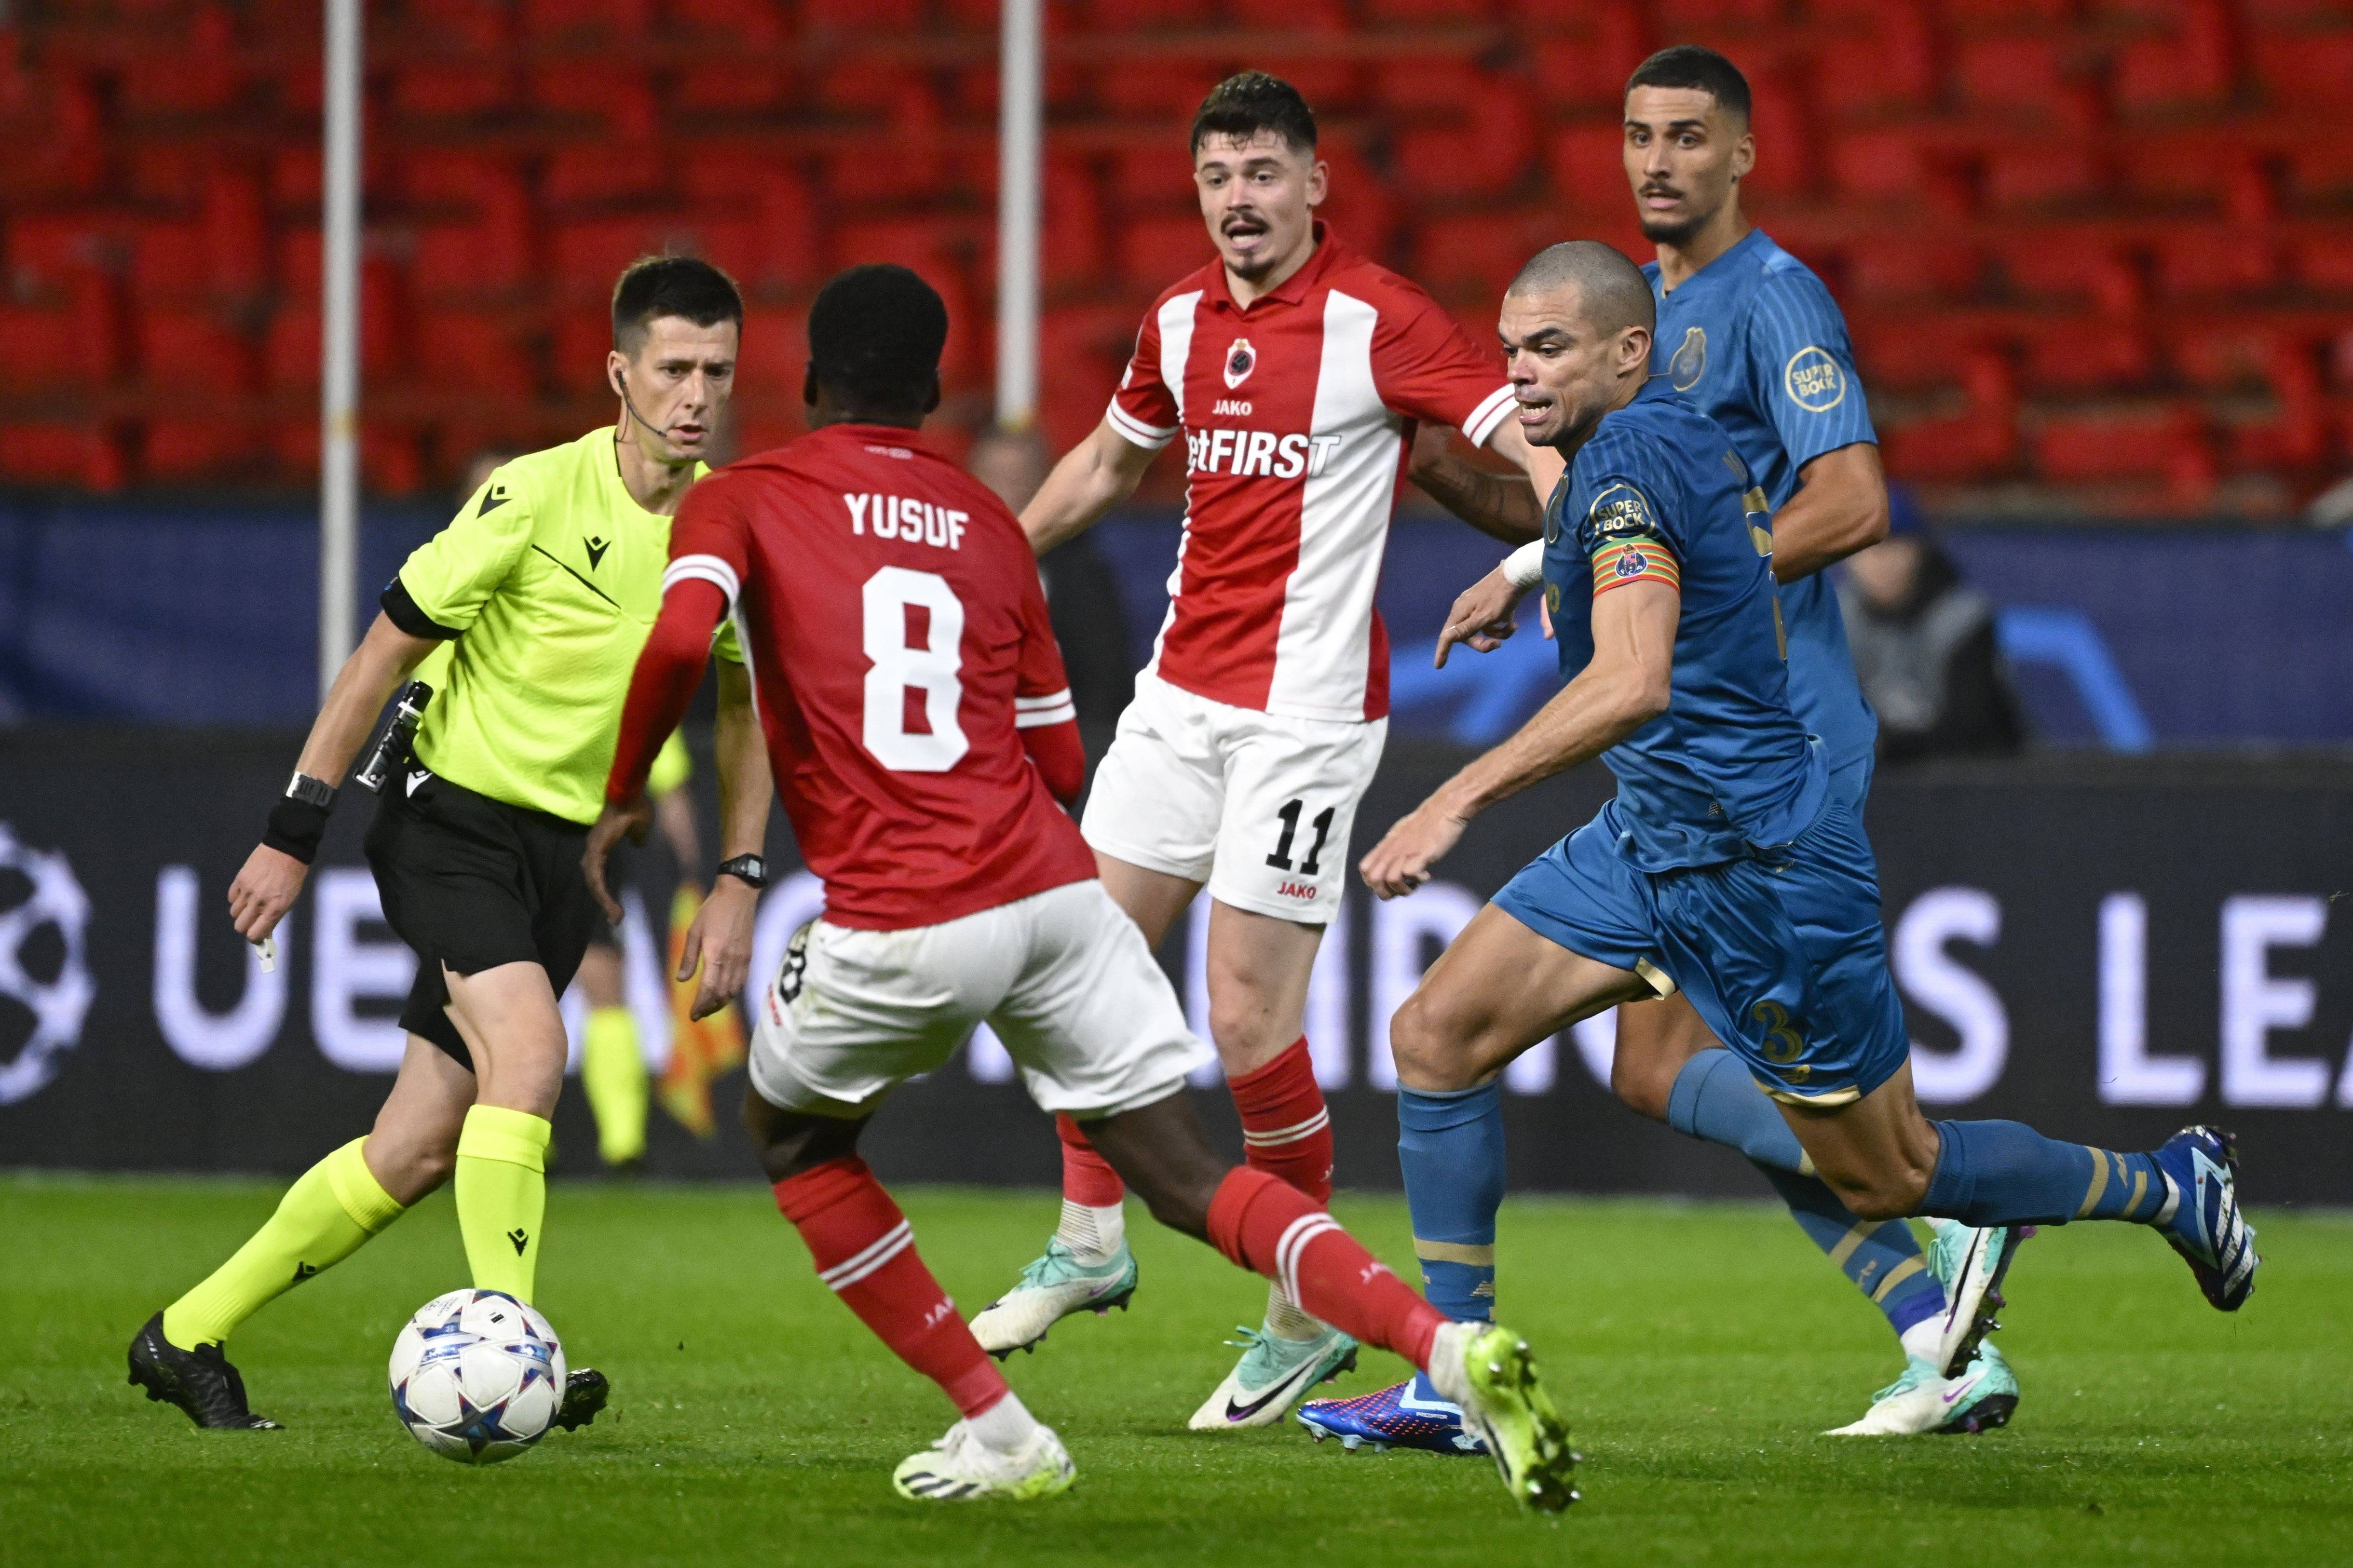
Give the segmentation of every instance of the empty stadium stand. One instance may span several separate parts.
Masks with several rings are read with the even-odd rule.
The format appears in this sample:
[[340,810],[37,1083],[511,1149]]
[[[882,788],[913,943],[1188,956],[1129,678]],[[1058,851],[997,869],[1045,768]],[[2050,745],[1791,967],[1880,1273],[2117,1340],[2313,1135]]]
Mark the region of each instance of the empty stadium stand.
[[[1145,301],[1209,250],[1192,210],[1181,128],[1204,89],[1229,68],[1258,64],[1293,76],[1319,104],[1335,173],[1332,223],[1478,323],[1528,249],[1575,234],[1639,246],[1617,153],[1620,86],[1650,48],[1688,39],[1725,47],[1755,80],[1761,161],[1748,196],[1757,217],[1826,277],[1848,310],[1894,470],[1954,510],[2139,516],[2287,513],[2353,460],[2353,3],[2314,0],[1050,0],[1044,427],[1060,447],[1097,419]],[[476,449],[558,438],[601,416],[602,300],[617,268],[645,250],[693,249],[732,269],[752,299],[742,431],[754,444],[797,429],[798,325],[816,283],[850,261],[899,259],[935,280],[955,311],[949,424],[972,428],[987,416],[993,237],[996,5],[988,0],[375,0],[368,39],[365,474],[385,494],[447,485]],[[320,15],[315,0],[20,0],[0,13],[0,483],[70,487],[307,486],[316,458]]]

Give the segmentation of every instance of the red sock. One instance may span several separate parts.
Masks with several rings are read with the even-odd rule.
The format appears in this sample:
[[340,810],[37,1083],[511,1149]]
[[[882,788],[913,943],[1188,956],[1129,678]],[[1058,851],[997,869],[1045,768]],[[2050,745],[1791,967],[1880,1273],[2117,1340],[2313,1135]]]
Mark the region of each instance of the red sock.
[[915,1250],[912,1231],[902,1213],[862,1160],[849,1155],[824,1163],[775,1184],[778,1208],[800,1232],[823,1281],[907,1364],[934,1381],[966,1416],[977,1415],[1008,1394],[1008,1386]]
[[1066,1113],[1056,1113],[1055,1121],[1062,1150],[1064,1199],[1087,1207],[1108,1207],[1122,1202],[1125,1194],[1123,1182],[1114,1170],[1091,1144],[1080,1125]]
[[1321,1208],[1294,1189],[1267,1173],[1244,1167],[1230,1171],[1213,1198],[1208,1218],[1209,1239],[1229,1259],[1275,1280],[1302,1310],[1365,1342],[1390,1349],[1426,1371],[1434,1333],[1449,1320],[1375,1258]]
[[1308,1042],[1303,1036],[1270,1062],[1229,1082],[1244,1130],[1246,1161],[1250,1167],[1274,1174],[1323,1205],[1331,1198],[1334,1143],[1326,1104],[1315,1079]]

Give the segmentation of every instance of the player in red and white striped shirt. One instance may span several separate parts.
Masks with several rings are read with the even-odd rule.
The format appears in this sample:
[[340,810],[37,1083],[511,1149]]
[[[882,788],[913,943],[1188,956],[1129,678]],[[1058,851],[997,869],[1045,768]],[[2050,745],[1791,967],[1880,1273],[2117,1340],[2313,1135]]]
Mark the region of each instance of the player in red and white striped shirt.
[[1064,1489],[1075,1472],[1060,1441],[1016,1397],[916,1253],[910,1225],[855,1152],[862,1126],[899,1081],[941,1066],[983,1019],[996,1028],[1042,1108],[1080,1118],[1163,1219],[1435,1376],[1497,1447],[1506,1484],[1523,1506],[1556,1510],[1572,1500],[1566,1432],[1514,1334],[1484,1324],[1451,1324],[1350,1237],[1316,1202],[1263,1171],[1228,1167],[1210,1151],[1183,1087],[1201,1048],[1137,929],[1105,896],[1076,827],[1055,802],[1077,796],[1084,763],[1033,555],[1014,517],[972,477],[907,439],[939,399],[937,363],[948,324],[940,297],[902,267],[861,267],[829,282],[809,314],[808,437],[723,469],[688,494],[672,530],[661,611],[634,670],[602,815],[586,850],[592,877],[637,808],[657,749],[688,707],[722,616],[734,616],[775,778],[805,858],[825,883],[826,913],[800,931],[757,1005],[745,1118],[783,1213],[806,1240],[822,1279],[906,1363],[934,1380],[963,1414],[944,1439],[899,1465],[893,1485],[913,1500],[1035,1499]]
[[[1207,966],[1211,1033],[1241,1115],[1250,1161],[1322,1201],[1329,1195],[1333,1136],[1302,1024],[1311,970],[1324,930],[1338,911],[1351,822],[1386,739],[1388,651],[1374,601],[1392,508],[1417,423],[1445,424],[1529,468],[1497,353],[1474,346],[1421,289],[1356,254],[1313,216],[1326,187],[1312,111],[1292,87],[1262,73],[1242,73],[1211,91],[1191,129],[1195,184],[1218,258],[1166,290],[1146,316],[1127,373],[1099,428],[1061,460],[1021,519],[1039,552],[1091,526],[1131,493],[1160,449],[1184,436],[1189,504],[1167,619],[1093,787],[1082,825],[1105,888],[1156,946],[1205,884],[1211,895]],[[1120,1184],[1064,1119],[1064,1222],[1044,1258],[974,1323],[982,1342],[999,1353],[1037,1342],[1058,1317],[1131,1293],[1135,1268],[1124,1242]],[[1237,1368],[1191,1420],[1196,1429],[1261,1426],[1279,1420],[1306,1389],[1353,1362],[1355,1345],[1276,1293]]]

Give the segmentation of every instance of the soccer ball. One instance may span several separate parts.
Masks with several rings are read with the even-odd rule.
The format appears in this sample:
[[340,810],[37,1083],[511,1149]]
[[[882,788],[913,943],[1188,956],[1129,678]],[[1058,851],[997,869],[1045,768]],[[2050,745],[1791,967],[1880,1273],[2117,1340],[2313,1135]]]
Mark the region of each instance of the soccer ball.
[[439,1296],[421,1308],[398,1334],[390,1358],[389,1377],[394,1412],[427,1448],[459,1462],[485,1466],[512,1458],[540,1440],[559,1410],[566,1377],[565,1353],[545,1317],[503,1292],[463,1288]]

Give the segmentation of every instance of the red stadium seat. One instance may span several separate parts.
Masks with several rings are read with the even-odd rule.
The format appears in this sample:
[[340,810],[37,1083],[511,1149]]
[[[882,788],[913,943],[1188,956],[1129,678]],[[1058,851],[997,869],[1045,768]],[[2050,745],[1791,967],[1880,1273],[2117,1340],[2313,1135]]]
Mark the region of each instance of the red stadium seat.
[[405,22],[468,52],[491,52],[509,49],[515,42],[515,9],[505,0],[406,0],[403,8]]
[[537,395],[541,380],[539,357],[531,344],[528,326],[507,312],[491,309],[437,306],[420,310],[414,340],[416,374],[425,383],[478,396],[526,398]]
[[923,0],[802,0],[800,9],[803,25],[817,34],[879,33],[903,36],[921,28],[924,22]]
[[603,137],[638,141],[650,140],[661,126],[659,105],[647,72],[625,58],[609,62],[571,60],[533,66],[525,73],[529,100],[539,109],[594,119]]
[[563,300],[608,300],[617,278],[632,262],[643,256],[690,252],[695,248],[684,232],[677,209],[650,209],[618,215],[572,219],[550,225],[546,232],[549,263],[544,279]]
[[147,419],[140,453],[141,478],[153,485],[185,485],[246,479],[271,468],[273,454],[264,430],[256,424],[237,419],[167,416]]
[[680,68],[670,100],[669,124],[676,124],[685,118],[718,111],[736,112],[771,110],[790,106],[798,94],[797,73],[778,64],[762,60],[738,60],[723,58],[706,58]]
[[2261,32],[2253,38],[2248,55],[2250,68],[2266,102],[2283,110],[2316,101],[2341,102],[2353,94],[2353,29],[2345,29],[2340,19],[2336,29],[2325,32],[2299,28]]
[[0,342],[5,342],[8,351],[0,356],[0,390],[14,393],[37,393],[53,388],[60,380],[80,384],[105,376],[93,377],[88,357],[90,334],[88,322],[67,299],[37,305],[0,301]]
[[463,118],[490,113],[517,104],[523,93],[518,71],[496,55],[468,60],[460,59],[406,65],[397,68],[393,74],[391,101],[396,114],[408,119],[427,121]]
[[1631,209],[1631,190],[1622,162],[1624,134],[1620,121],[1614,117],[1608,121],[1574,125],[1553,134],[1547,151],[1547,167],[1552,191],[1561,203],[1580,216],[1598,212],[1624,214]]
[[2034,463],[2043,477],[2064,483],[2139,479],[2150,474],[2164,475],[2168,489],[2186,500],[2211,487],[2215,467],[2211,437],[2203,409],[2187,402],[2052,416],[2031,440]]
[[1137,216],[1125,221],[1119,237],[1118,263],[1124,276],[1134,281],[1139,290],[1155,292],[1195,268],[1215,260],[1216,250],[1198,214]]
[[2238,18],[2228,0],[2185,0],[2178,7],[2174,26],[2167,34],[2127,40],[2117,52],[2115,66],[2115,89],[2119,107],[2130,111],[2223,103],[2236,85],[2243,47]]
[[1492,0],[1365,0],[1365,14],[1367,21],[1394,25],[1459,26],[1493,20],[1499,6]]
[[609,42],[636,37],[649,30],[654,7],[651,0],[522,0],[517,12],[522,37],[528,41]]
[[2170,297],[2237,294],[2267,288],[2279,277],[2278,247],[2266,233],[2220,226],[2178,226],[2160,236],[2155,246],[2155,279],[2161,292]]
[[1466,120],[1451,127],[1409,130],[1398,134],[1391,161],[1402,189],[1409,195],[1461,197],[1496,196],[1507,194],[1519,184],[1536,152],[1537,126],[1531,101],[1532,87],[1518,79],[1504,79],[1472,99]]
[[1538,212],[1432,216],[1419,224],[1413,277],[1442,299],[1461,299],[1492,306],[1531,256],[1550,243],[1571,237],[1561,223]]
[[259,340],[232,319],[211,309],[155,307],[142,311],[137,329],[142,381],[152,389],[174,393],[230,396],[258,394],[263,387],[263,365]]
[[786,38],[789,5],[780,5],[776,0],[672,0],[668,10],[672,22],[694,35],[715,42],[744,46],[771,47]]
[[746,308],[737,379],[738,393],[772,393],[798,402],[807,357],[807,308],[751,305]]
[[2129,391],[2152,382],[2158,362],[2154,347],[2146,333],[2129,325],[2061,317],[2051,319],[2021,335],[2021,380],[2038,394]]
[[1109,217],[1098,173],[1088,161],[1066,155],[1050,156],[1043,177],[1040,265],[1042,285],[1050,291],[1079,289],[1101,279],[1108,259]]
[[185,34],[167,46],[142,49],[124,63],[119,78],[119,108],[134,115],[203,114],[227,110],[237,100],[248,79],[246,67],[237,58],[233,22],[225,5],[211,4],[194,6]]
[[1194,26],[1215,21],[1217,9],[1212,0],[1083,0],[1082,7],[1082,25],[1090,30],[1109,33]]
[[128,482],[129,468],[121,442],[111,430],[88,425],[21,423],[0,426],[0,474],[12,482],[110,493],[122,489]]
[[559,148],[549,158],[540,179],[540,199],[552,208],[653,201],[663,198],[675,178],[678,163],[676,151],[649,142],[616,142],[596,141]]

